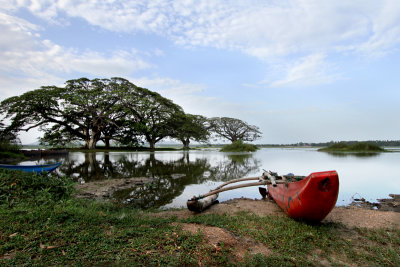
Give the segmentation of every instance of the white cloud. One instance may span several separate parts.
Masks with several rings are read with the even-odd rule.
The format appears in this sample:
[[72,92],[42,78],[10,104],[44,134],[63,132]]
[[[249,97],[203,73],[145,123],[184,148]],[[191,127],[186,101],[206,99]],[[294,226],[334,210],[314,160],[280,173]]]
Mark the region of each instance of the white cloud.
[[129,80],[136,85],[142,87],[149,88],[162,94],[163,96],[172,100],[183,108],[186,113],[197,114],[209,117],[219,116],[224,116],[241,118],[247,114],[252,112],[252,108],[239,103],[235,103],[216,97],[207,96],[203,93],[207,93],[208,88],[204,85],[187,83],[181,81],[168,78],[163,78],[159,77],[155,78],[150,78],[146,77],[136,78],[129,78]]
[[[282,65],[288,57],[292,61],[296,61],[294,66],[284,68],[286,77],[274,82],[272,86],[280,86],[298,81],[308,84],[328,83],[337,76],[329,73],[327,62],[331,61],[330,54],[339,53],[354,54],[369,57],[381,56],[391,52],[400,42],[400,6],[397,0],[368,1],[361,0],[343,1],[295,0],[274,1],[242,0],[217,1],[211,0],[184,1],[160,0],[126,1],[120,0],[105,1],[86,0],[3,0],[3,8],[13,13],[19,7],[28,9],[33,14],[51,23],[66,24],[71,17],[83,19],[91,25],[115,32],[128,33],[144,32],[165,37],[171,40],[176,44],[185,47],[194,47],[199,46],[240,51],[270,64]],[[128,61],[118,57],[119,51],[110,58],[90,51],[85,54],[67,49],[67,56],[74,58],[67,70],[74,69],[84,72],[91,69],[98,74],[108,73],[111,67],[125,74],[128,69],[136,70],[151,67],[133,54]],[[311,71],[317,69],[317,64],[324,67],[313,76],[310,75]],[[325,55],[323,59],[308,55],[315,53]],[[153,51],[157,55],[163,55],[162,51]],[[107,67],[108,60],[112,60],[112,66]],[[26,24],[28,28],[37,26]]]
[[294,63],[287,64],[284,68],[285,78],[271,82],[269,86],[273,87],[292,86],[309,86],[329,83],[334,80],[338,78],[338,75],[327,74],[332,72],[328,71],[329,67],[325,60],[325,54],[313,54],[308,56],[301,59]]
[[211,0],[183,1],[150,0],[146,1],[103,1],[87,0],[83,1],[63,0],[54,1],[32,0],[14,0],[14,5],[28,8],[35,15],[51,21],[62,21],[65,16],[84,18],[90,24],[117,32],[150,32],[165,36],[182,46],[207,46],[239,50],[262,59],[299,53],[307,54],[316,49],[325,53],[334,50],[380,51],[390,49],[399,42],[399,31],[400,7],[397,0],[375,1],[344,1],[291,0],[266,2],[262,1],[229,1],[219,2]]
[[10,49],[14,50],[19,49],[23,50],[26,49],[31,49],[35,44],[34,37],[38,36],[37,31],[41,29],[37,26],[25,20],[12,16],[0,12],[0,31],[2,35],[2,38],[0,38],[0,51],[3,51],[3,53]]
[[51,83],[59,83],[73,73],[78,73],[86,75],[101,76],[111,77],[112,76],[125,76],[133,73],[136,71],[151,68],[154,66],[140,58],[136,50],[128,51],[113,51],[108,54],[101,53],[89,50],[82,51],[61,46],[56,44],[49,40],[40,40],[38,32],[41,28],[24,20],[0,12],[0,28],[2,35],[7,37],[0,40],[0,67],[1,77],[0,84],[4,93],[3,97],[7,97],[24,91],[31,85],[33,89],[45,84],[42,82]]
[[135,84],[142,87],[149,88],[154,88],[151,90],[156,90],[160,92],[167,92],[170,94],[189,94],[201,92],[205,90],[205,85],[196,84],[184,83],[180,81],[169,78],[159,78],[161,77],[153,78],[143,77],[141,78],[134,78]]
[[394,45],[400,43],[400,5],[398,1],[386,1],[386,5],[381,9],[377,13],[374,22],[371,27],[371,34],[366,42],[362,43],[358,49],[360,51],[366,54],[374,56],[378,56],[385,55],[387,52],[392,50]]

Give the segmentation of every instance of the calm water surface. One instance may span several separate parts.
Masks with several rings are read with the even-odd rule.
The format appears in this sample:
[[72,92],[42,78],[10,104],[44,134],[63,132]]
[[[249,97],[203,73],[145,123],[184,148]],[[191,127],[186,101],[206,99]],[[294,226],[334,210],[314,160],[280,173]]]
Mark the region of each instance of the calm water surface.
[[[150,177],[151,183],[116,192],[114,196],[120,201],[133,206],[143,208],[175,208],[185,206],[188,199],[195,195],[203,194],[216,187],[223,182],[236,178],[258,176],[262,174],[263,169],[277,172],[281,174],[293,173],[297,175],[307,175],[312,172],[334,170],[338,171],[340,182],[340,187],[337,205],[347,205],[355,198],[363,197],[367,200],[374,201],[380,198],[387,198],[390,193],[400,193],[400,153],[384,153],[368,155],[348,154],[330,154],[312,149],[264,148],[254,153],[225,153],[210,149],[206,150],[155,152],[102,152],[92,153],[72,152],[65,157],[42,159],[36,162],[24,162],[20,164],[47,163],[62,160],[64,164],[57,170],[59,174],[67,175],[76,180],[83,179],[86,183],[106,179],[141,177]],[[220,193],[218,200],[225,201],[233,198],[242,197],[260,199],[257,186]]]

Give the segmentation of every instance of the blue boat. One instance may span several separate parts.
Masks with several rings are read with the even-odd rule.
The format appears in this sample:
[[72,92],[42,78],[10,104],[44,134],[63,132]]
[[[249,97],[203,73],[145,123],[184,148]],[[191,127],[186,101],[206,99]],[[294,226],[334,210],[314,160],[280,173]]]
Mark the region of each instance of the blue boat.
[[8,165],[0,164],[0,168],[4,169],[15,170],[20,170],[26,172],[36,173],[40,174],[46,172],[48,173],[53,171],[57,168],[62,164],[62,162],[58,162],[56,163],[41,165]]

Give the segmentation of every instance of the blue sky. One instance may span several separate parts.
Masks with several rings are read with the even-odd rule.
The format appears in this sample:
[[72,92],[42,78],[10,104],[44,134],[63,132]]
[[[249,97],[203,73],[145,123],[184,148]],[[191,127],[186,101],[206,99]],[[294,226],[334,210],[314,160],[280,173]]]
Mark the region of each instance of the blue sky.
[[[123,77],[138,85],[160,93],[183,107],[186,112],[208,116],[227,116],[241,119],[260,128],[264,136],[256,143],[277,143],[318,142],[348,140],[400,140],[400,87],[400,2],[396,0],[331,1],[301,0],[262,1],[258,0],[232,1],[199,0],[189,1],[144,0],[140,1],[104,0],[0,0],[0,100],[46,85],[63,85],[66,80],[84,77]],[[23,143],[34,142],[38,132],[21,133]]]

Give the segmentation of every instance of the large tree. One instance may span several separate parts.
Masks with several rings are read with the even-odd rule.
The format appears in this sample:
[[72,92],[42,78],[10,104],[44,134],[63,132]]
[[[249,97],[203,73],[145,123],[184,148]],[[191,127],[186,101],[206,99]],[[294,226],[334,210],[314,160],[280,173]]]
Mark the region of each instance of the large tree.
[[239,140],[246,141],[253,141],[261,137],[259,129],[257,126],[247,124],[247,123],[239,119],[232,118],[226,117],[214,117],[209,120],[211,127],[211,131],[214,132],[217,137],[227,139],[233,143],[234,142]]
[[203,116],[199,115],[185,114],[182,113],[177,119],[179,123],[178,124],[173,135],[174,138],[182,142],[184,149],[189,149],[190,140],[198,141],[199,142],[206,141],[209,137],[210,134],[208,130],[209,126],[208,120]]
[[151,149],[155,149],[155,144],[167,136],[172,137],[183,123],[180,119],[184,113],[181,107],[157,93],[144,88],[138,87],[127,80],[121,78],[101,79],[92,79],[82,78],[67,81],[65,87],[48,86],[6,99],[0,105],[0,111],[11,123],[6,130],[16,132],[23,130],[27,131],[38,126],[45,133],[41,141],[53,145],[63,145],[75,141],[84,142],[86,148],[93,149],[100,140],[109,146],[111,139],[123,144],[136,144],[142,139],[148,142]]
[[86,78],[66,81],[66,87],[46,86],[39,89],[27,92],[22,95],[9,98],[3,101],[0,106],[0,112],[5,113],[7,118],[11,119],[11,125],[7,128],[17,131],[25,130],[26,131],[39,126],[43,129],[46,129],[45,140],[53,139],[53,141],[65,139],[69,135],[72,139],[83,140],[86,148],[92,149],[100,139],[102,131],[106,125],[112,123],[111,114],[114,114],[116,105],[119,100],[114,81],[120,78],[115,78],[110,80],[104,79],[98,79],[90,80]]
[[157,93],[141,87],[137,87],[136,93],[125,98],[122,105],[127,114],[126,118],[126,122],[128,125],[126,129],[128,136],[143,136],[148,143],[151,150],[154,150],[155,144],[164,138],[173,135],[175,128],[177,127],[179,115],[183,113],[182,108],[168,99],[163,97]]

